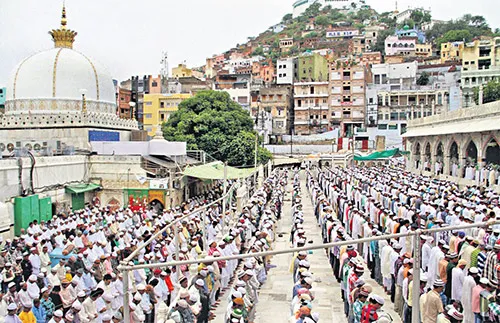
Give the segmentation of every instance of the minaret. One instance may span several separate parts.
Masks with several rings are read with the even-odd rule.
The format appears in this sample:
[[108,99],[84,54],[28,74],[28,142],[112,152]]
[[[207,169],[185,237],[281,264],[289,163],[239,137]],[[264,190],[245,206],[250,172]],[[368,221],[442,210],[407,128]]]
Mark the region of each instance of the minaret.
[[62,12],[61,25],[59,29],[54,29],[48,32],[52,36],[54,43],[55,48],[68,48],[72,49],[77,33],[76,31],[70,30],[66,28],[67,22],[65,5],[63,5]]

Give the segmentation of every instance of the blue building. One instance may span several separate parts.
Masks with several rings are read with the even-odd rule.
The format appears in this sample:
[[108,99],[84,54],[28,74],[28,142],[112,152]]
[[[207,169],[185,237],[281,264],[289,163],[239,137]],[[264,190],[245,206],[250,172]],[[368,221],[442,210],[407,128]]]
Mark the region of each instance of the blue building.
[[397,28],[396,31],[396,35],[399,37],[415,37],[419,40],[417,41],[422,44],[426,42],[426,37],[424,32],[415,28],[411,28],[407,25],[405,25],[402,29],[398,30]]

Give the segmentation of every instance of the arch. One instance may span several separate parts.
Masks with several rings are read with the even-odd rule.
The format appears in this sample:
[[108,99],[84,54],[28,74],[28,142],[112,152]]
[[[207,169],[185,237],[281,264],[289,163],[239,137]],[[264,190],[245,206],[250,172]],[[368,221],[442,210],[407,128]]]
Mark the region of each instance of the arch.
[[458,162],[459,160],[459,148],[457,142],[454,140],[453,139],[449,148],[449,155],[453,163],[455,161]]
[[424,161],[424,170],[429,171],[431,171],[432,159],[432,148],[430,142],[427,142],[424,147],[424,156],[425,154]]
[[436,145],[436,151],[435,149],[436,155],[436,161],[443,162],[444,158],[444,147],[441,141]]
[[164,205],[163,204],[160,200],[156,199],[154,199],[148,204],[152,207],[158,212],[158,211],[162,211],[164,209]]
[[486,164],[492,164],[499,165],[500,163],[500,147],[498,141],[492,136],[491,136],[485,147],[485,153],[484,153]]
[[415,146],[415,154],[418,158],[421,154],[421,149],[420,142],[417,142]]
[[113,197],[107,201],[106,206],[109,207],[110,210],[114,211],[118,210],[121,206],[121,204],[119,200],[114,197]]
[[468,162],[473,163],[473,164],[477,163],[478,154],[478,150],[476,145],[472,139],[468,142],[468,143],[465,148],[465,156]]

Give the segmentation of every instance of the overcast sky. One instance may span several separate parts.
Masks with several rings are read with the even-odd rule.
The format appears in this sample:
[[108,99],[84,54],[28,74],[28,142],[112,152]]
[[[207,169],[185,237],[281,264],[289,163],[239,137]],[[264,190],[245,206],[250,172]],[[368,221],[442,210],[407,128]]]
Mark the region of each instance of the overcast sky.
[[[188,66],[198,66],[203,64],[206,57],[225,51],[236,44],[245,42],[247,36],[254,36],[281,20],[282,16],[292,11],[292,0],[92,0],[66,0],[68,27],[78,32],[74,48],[104,64],[115,79],[124,80],[131,75],[144,74],[159,74],[162,51],[168,51],[170,67],[186,60]],[[48,31],[59,26],[62,0],[0,0],[0,85],[5,85],[13,69],[25,57],[42,50],[52,48],[53,44]],[[416,4],[432,9],[433,19],[449,19],[458,17],[466,13],[485,16],[492,27],[500,27],[500,0],[398,0],[400,10]],[[394,9],[395,1],[387,0],[366,0],[367,3],[380,12]]]

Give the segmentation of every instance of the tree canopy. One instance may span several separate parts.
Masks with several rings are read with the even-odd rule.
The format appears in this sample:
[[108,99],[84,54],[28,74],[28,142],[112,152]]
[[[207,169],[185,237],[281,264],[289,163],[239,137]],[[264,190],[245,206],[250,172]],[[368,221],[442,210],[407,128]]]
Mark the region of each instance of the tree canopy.
[[[252,166],[254,162],[255,133],[253,129],[253,121],[249,114],[238,104],[231,99],[227,92],[209,90],[199,92],[193,97],[183,101],[179,106],[179,110],[172,114],[167,122],[163,124],[163,132],[166,139],[172,141],[186,141],[188,150],[203,150],[216,159],[227,162],[233,166]],[[258,153],[258,163],[266,163],[271,157],[270,151],[259,146]]]
[[436,40],[448,33],[450,31],[460,31],[467,30],[471,34],[471,38],[482,36],[490,36],[493,34],[491,29],[488,25],[485,18],[481,16],[474,16],[467,14],[458,19],[442,23],[436,23],[430,30],[426,32],[426,35],[429,40]]
[[[483,102],[481,103],[487,103],[496,101],[500,100],[500,81],[496,81],[492,80],[494,81],[490,81],[485,85],[483,87]],[[475,87],[474,90],[474,99],[477,105],[478,103],[479,105],[479,87]]]

